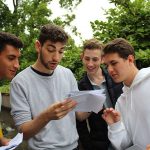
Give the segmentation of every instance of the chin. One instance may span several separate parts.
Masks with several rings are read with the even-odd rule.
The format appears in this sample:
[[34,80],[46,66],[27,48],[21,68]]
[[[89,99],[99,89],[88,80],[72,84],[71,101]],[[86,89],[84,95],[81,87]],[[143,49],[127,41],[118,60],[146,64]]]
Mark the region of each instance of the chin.
[[119,79],[118,79],[114,79],[113,78],[114,82],[119,83],[123,81]]
[[94,75],[96,73],[94,72],[87,72],[88,75]]
[[5,77],[7,78],[5,79],[12,80],[13,79],[15,75],[10,75]]
[[6,77],[6,79],[11,80],[15,77],[13,76],[10,76]]

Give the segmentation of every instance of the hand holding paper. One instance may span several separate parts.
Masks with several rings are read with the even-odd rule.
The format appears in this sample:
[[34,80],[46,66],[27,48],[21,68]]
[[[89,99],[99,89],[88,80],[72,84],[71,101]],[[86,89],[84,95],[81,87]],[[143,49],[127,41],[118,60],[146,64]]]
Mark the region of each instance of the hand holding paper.
[[23,133],[18,133],[9,143],[9,145],[0,147],[0,150],[13,150],[14,149],[22,142],[23,138]]

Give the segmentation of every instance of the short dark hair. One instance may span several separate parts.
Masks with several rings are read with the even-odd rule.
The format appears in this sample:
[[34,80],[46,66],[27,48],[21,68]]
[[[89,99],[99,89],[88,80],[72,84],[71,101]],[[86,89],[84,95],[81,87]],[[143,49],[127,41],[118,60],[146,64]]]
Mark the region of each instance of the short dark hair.
[[86,40],[83,45],[83,52],[87,49],[91,50],[98,49],[103,50],[104,47],[102,43],[98,40],[93,38],[93,39]]
[[118,53],[121,58],[126,59],[127,59],[129,55],[131,55],[135,56],[134,49],[132,45],[126,40],[122,38],[117,38],[113,40],[107,44],[105,46],[103,50],[103,54],[105,55],[111,53]]
[[3,51],[6,45],[11,45],[16,48],[22,48],[23,46],[23,44],[21,40],[13,34],[6,32],[0,32],[0,52]]
[[67,33],[62,29],[64,28],[61,28],[61,27],[54,24],[47,24],[43,26],[42,25],[40,32],[39,39],[38,37],[39,42],[43,45],[47,40],[50,40],[52,42],[57,43],[55,42],[67,43],[68,39],[69,38]]

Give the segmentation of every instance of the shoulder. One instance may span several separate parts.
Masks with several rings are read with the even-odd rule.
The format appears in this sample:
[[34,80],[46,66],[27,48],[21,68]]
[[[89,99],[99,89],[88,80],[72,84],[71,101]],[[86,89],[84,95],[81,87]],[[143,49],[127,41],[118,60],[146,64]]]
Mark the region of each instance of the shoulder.
[[60,65],[58,65],[55,71],[54,71],[56,76],[60,78],[73,79],[75,78],[74,75],[70,69],[62,66]]
[[93,90],[93,88],[90,81],[89,80],[86,73],[85,73],[82,78],[78,83],[78,86],[79,90]]
[[27,68],[18,73],[12,80],[11,82],[15,82],[19,80],[23,80],[22,81],[29,77],[30,75],[29,74],[31,73],[31,69],[32,68],[28,67]]
[[58,65],[56,69],[56,72],[62,72],[68,74],[72,74],[72,71],[68,68],[64,67],[60,65]]

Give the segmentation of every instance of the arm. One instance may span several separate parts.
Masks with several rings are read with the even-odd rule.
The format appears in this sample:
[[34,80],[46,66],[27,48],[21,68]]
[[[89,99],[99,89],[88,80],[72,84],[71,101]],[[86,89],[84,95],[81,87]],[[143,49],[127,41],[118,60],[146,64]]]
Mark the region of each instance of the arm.
[[40,131],[49,121],[61,119],[62,118],[66,115],[76,106],[76,102],[72,100],[65,100],[65,101],[57,103],[54,104],[50,106],[44,111],[32,120],[24,123],[22,124],[18,127],[20,132],[23,132],[24,138],[24,139],[28,139],[32,137]]
[[108,135],[109,139],[114,147],[115,147],[116,150],[121,150],[125,149],[131,145],[132,143],[130,137],[127,132],[125,128],[123,123],[121,121],[120,113],[112,108],[107,108],[106,110],[105,108],[103,115],[102,114],[103,119],[107,122],[108,126]]

